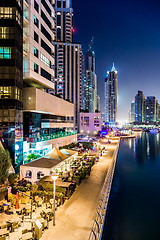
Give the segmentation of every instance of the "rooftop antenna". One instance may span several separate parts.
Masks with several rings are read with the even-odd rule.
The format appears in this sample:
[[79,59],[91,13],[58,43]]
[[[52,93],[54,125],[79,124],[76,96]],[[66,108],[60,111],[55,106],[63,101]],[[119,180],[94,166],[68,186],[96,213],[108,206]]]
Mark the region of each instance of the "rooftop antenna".
[[112,72],[113,71],[115,71],[116,70],[113,62]]
[[91,42],[89,44],[89,50],[91,50],[94,42],[94,37],[92,37]]

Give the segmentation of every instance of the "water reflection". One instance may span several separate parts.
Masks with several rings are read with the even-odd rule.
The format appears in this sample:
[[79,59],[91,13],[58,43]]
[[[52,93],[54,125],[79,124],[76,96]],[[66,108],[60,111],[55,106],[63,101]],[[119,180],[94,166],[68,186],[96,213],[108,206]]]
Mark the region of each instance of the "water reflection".
[[141,166],[148,160],[155,161],[156,158],[160,152],[160,133],[140,133],[136,134],[136,139],[130,139],[127,141],[125,141],[125,145],[126,143],[129,147],[129,148],[133,150],[134,154],[134,159],[136,159],[137,163]]
[[102,240],[160,240],[159,225],[160,210],[159,206],[160,200],[160,150],[160,133],[142,133],[141,136],[137,135],[135,139],[130,139],[122,141],[119,152],[113,182],[107,213],[105,221],[104,230]]

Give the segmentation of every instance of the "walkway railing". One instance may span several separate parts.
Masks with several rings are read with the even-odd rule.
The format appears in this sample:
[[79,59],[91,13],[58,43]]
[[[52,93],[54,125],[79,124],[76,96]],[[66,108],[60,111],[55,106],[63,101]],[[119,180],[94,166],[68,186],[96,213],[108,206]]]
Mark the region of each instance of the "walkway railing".
[[112,184],[113,177],[116,164],[117,157],[119,148],[120,140],[119,141],[119,142],[113,156],[113,159],[109,167],[107,175],[101,192],[101,196],[99,201],[97,210],[95,216],[94,221],[92,227],[91,234],[90,232],[89,240],[98,240],[102,238],[103,229],[105,217],[106,215],[109,198],[111,188]]

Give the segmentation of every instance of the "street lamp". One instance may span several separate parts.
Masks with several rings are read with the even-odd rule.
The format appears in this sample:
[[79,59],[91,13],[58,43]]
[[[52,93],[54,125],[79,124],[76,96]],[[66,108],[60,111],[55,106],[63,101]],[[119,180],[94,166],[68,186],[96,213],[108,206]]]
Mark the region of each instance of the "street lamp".
[[53,226],[55,226],[55,182],[58,177],[59,176],[55,174],[51,176],[53,180]]
[[55,226],[55,182],[58,177],[58,174],[57,176],[54,172],[54,174],[50,176],[45,179],[46,182],[53,182],[53,226]]

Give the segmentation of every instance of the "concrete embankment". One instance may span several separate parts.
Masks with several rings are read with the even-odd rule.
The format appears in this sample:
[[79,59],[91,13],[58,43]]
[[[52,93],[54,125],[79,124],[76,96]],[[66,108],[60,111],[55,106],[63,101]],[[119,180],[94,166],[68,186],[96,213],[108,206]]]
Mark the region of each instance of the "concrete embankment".
[[[103,187],[101,191],[101,196],[98,205],[96,213],[94,219],[91,232],[89,238],[89,240],[97,239],[97,240],[101,239],[103,231],[104,222],[107,211],[108,203],[111,189],[112,183],[113,178],[116,164],[119,149],[120,139],[120,138],[115,139],[111,141],[114,142],[112,141],[116,141],[116,143],[117,143],[112,156],[112,160],[111,160],[109,165],[108,170],[104,183]],[[112,149],[112,146],[111,147]]]
[[104,188],[109,171],[110,173],[111,166],[114,162],[116,150],[118,154],[119,142],[119,138],[115,140],[111,140],[111,144],[107,144],[105,140],[100,141],[100,144],[106,148],[105,154],[101,157],[99,162],[93,166],[91,174],[78,188],[71,197],[71,198],[64,203],[64,205],[59,208],[56,212],[56,226],[52,226],[51,222],[49,228],[43,235],[42,240],[54,240],[52,239],[61,240],[88,240],[90,235],[97,211],[97,208],[102,198],[102,192]]

